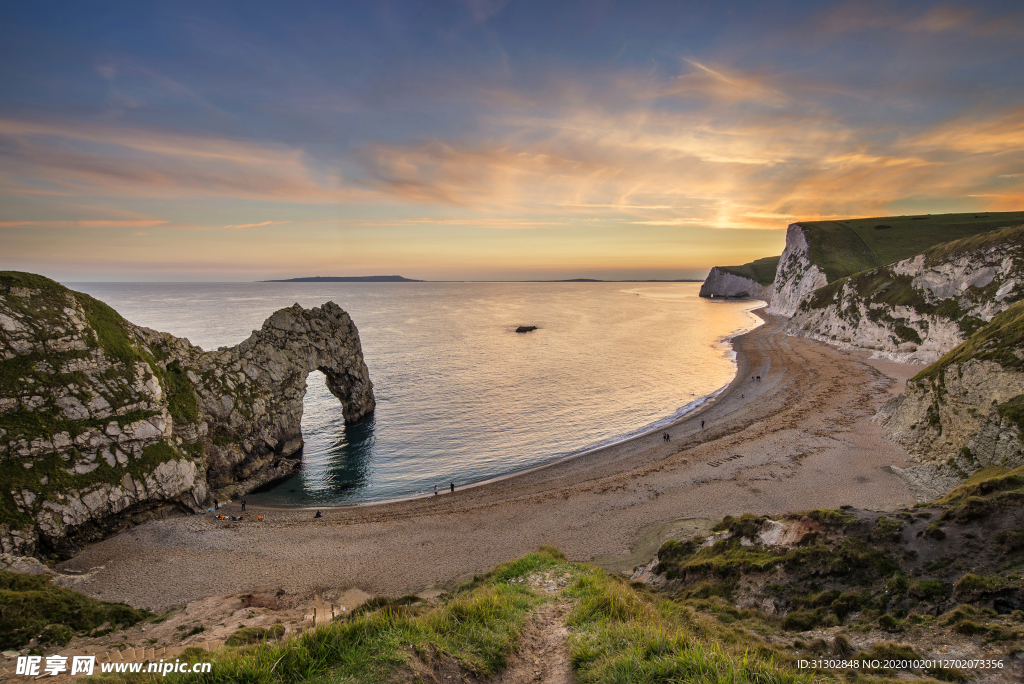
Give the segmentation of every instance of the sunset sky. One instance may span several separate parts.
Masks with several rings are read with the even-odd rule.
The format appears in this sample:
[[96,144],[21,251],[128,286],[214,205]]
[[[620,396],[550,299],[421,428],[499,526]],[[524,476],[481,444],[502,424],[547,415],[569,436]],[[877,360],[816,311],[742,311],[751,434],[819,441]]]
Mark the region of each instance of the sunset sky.
[[0,11],[0,268],[34,271],[62,280],[247,280],[294,276],[398,274],[420,279],[702,278],[710,267],[781,253],[787,223],[810,218],[1024,209],[1024,12],[1020,2],[923,3],[667,2],[428,0],[421,2],[39,2],[5,3]]

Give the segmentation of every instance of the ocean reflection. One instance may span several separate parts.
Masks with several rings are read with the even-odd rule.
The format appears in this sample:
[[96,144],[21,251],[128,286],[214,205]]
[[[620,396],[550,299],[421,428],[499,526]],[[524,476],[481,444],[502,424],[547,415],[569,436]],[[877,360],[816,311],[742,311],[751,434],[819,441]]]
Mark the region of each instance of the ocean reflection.
[[[356,424],[348,426],[341,424],[309,431],[303,426],[305,445],[303,451],[302,467],[298,474],[303,491],[315,501],[333,499],[339,494],[350,494],[368,485],[370,481],[370,461],[375,443],[374,429],[375,421],[372,416]],[[329,440],[330,444],[324,449],[314,442]]]
[[302,430],[304,445],[301,453],[302,463],[300,469],[288,479],[271,484],[254,492],[259,501],[270,504],[289,504],[310,505],[334,503],[367,487],[371,481],[371,458],[375,444],[375,419],[373,415],[354,425],[345,426],[340,401],[329,392],[323,372],[314,371],[306,378],[307,390],[303,402]]
[[[345,428],[340,403],[327,389],[325,376],[315,371],[307,379],[302,428],[305,443],[301,469],[292,477],[248,498],[250,502],[318,506],[359,503],[425,495],[452,482],[461,487],[548,462],[646,428],[650,429],[693,407],[692,402],[727,384],[735,372],[726,336],[752,325],[751,302],[713,302],[698,297],[697,283],[331,283],[85,284],[75,286],[105,301],[135,323],[182,336],[208,350],[239,343],[273,311],[297,302],[308,308],[335,300],[356,322],[377,401],[373,422]],[[538,326],[531,334],[514,333],[519,325]]]

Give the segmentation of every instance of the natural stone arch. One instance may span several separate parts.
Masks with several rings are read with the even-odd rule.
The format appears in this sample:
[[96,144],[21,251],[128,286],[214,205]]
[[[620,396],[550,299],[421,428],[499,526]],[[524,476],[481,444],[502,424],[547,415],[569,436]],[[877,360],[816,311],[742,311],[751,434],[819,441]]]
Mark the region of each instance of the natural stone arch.
[[[7,423],[0,431],[0,461],[21,460],[28,475],[17,489],[0,490],[0,509],[11,517],[0,523],[0,552],[69,557],[85,544],[173,509],[195,512],[210,507],[213,498],[225,500],[292,473],[300,465],[302,400],[307,373],[320,369],[328,380],[328,389],[339,399],[346,424],[355,422],[374,411],[373,390],[356,329],[347,313],[332,302],[308,311],[297,305],[276,312],[241,345],[207,352],[178,337],[131,324],[104,303],[35,274],[0,271],[0,360],[13,361],[32,382],[12,383],[0,389],[0,414],[17,409],[38,412],[46,421]],[[56,467],[64,473],[59,480],[46,475]],[[39,427],[53,424],[63,429],[55,431]]]
[[233,396],[215,396],[201,390],[201,402],[214,420],[209,433],[224,432],[240,436],[224,449],[211,438],[207,446],[219,456],[211,461],[208,478],[212,487],[231,493],[245,491],[288,474],[299,466],[298,459],[281,463],[302,449],[301,417],[308,373],[318,370],[324,374],[328,390],[340,401],[345,424],[351,424],[372,413],[375,407],[372,383],[363,357],[358,333],[348,314],[332,301],[308,311],[297,304],[274,313],[247,339],[235,347],[202,354],[198,365],[212,369],[237,369],[240,391]]

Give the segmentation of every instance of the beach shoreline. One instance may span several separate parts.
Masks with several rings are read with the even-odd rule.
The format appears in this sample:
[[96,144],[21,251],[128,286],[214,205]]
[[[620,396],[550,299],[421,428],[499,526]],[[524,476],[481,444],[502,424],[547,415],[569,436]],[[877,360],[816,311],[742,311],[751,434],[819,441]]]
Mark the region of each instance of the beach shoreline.
[[[308,508],[259,506],[268,519],[256,523],[252,504],[244,521],[225,524],[208,515],[174,517],[146,523],[90,547],[58,567],[91,575],[77,587],[89,595],[159,610],[212,595],[271,588],[294,592],[353,587],[375,594],[396,595],[452,586],[460,580],[547,543],[558,547],[576,562],[602,558],[602,565],[614,570],[616,557],[633,563],[637,545],[656,549],[661,540],[651,530],[672,534],[674,521],[744,513],[780,513],[844,505],[886,510],[914,503],[908,488],[887,466],[908,466],[908,454],[887,440],[871,419],[880,404],[897,392],[918,367],[869,359],[865,353],[846,351],[784,333],[784,321],[756,311],[765,323],[732,339],[737,373],[730,384],[675,422],[620,442],[434,497],[323,508],[324,517],[314,520]],[[221,506],[225,514],[238,514],[238,503]]]
[[[464,491],[492,484],[531,473],[626,443],[633,440],[651,436],[657,432],[665,432],[678,425],[698,411],[710,401],[727,391],[735,382],[736,374],[733,380],[710,393],[685,404],[673,414],[626,434],[615,436],[545,462],[519,470],[509,472],[478,481],[459,485],[458,490]],[[292,505],[259,502],[259,508],[269,510],[294,510],[311,511],[338,508],[376,506],[432,498],[430,493],[379,500],[374,500],[351,503],[307,505],[303,504]],[[748,311],[758,321],[750,328],[735,332],[721,339],[720,343],[728,343],[732,349],[733,360],[738,371],[739,366],[733,340],[755,331],[765,324],[765,318],[758,313],[766,308],[768,304],[763,304]],[[284,482],[296,476],[292,474],[277,482]],[[442,488],[440,494],[451,493]],[[684,410],[695,403],[692,409]]]

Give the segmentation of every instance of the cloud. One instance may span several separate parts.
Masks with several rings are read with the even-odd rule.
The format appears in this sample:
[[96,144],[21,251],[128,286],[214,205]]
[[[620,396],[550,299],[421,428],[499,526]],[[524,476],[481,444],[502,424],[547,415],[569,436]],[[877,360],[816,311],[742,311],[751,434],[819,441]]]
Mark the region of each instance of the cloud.
[[470,13],[475,23],[482,24],[500,12],[506,4],[508,0],[460,0]]
[[915,147],[938,149],[973,154],[1004,153],[1016,151],[1024,151],[1024,106],[995,116],[973,113],[953,119],[916,137],[910,144]]
[[215,136],[135,127],[18,119],[0,119],[0,166],[10,178],[32,178],[36,185],[42,182],[70,193],[153,197],[210,196],[323,203],[336,201],[346,195],[337,175],[327,172],[317,176],[307,163],[304,151],[298,148],[229,139]]
[[[717,65],[712,67],[692,59],[684,59],[693,69],[687,73],[679,76],[663,87],[654,89],[645,95],[651,97],[680,96],[693,96],[701,98],[709,98],[729,102],[753,101],[774,106],[784,105],[789,99],[785,93],[769,85],[766,78],[742,73]],[[645,93],[637,96],[644,97]]]
[[169,223],[165,220],[102,220],[62,220],[40,221],[0,221],[0,227],[15,227],[30,226],[50,228],[123,228],[156,226]]
[[222,229],[227,230],[237,230],[274,225],[292,223],[288,220],[279,220],[275,221],[269,220],[263,222],[222,226]]
[[891,3],[851,0],[824,11],[816,17],[801,31],[832,35],[870,30],[891,30],[932,34],[955,32],[977,38],[992,37],[1000,34],[1011,37],[1024,34],[1024,13],[1019,11],[1006,13],[996,17],[983,15],[976,7],[941,4],[920,12],[911,9],[900,11],[894,9]]
[[[468,210],[537,213],[553,205],[568,212],[585,211],[612,220],[612,213],[627,215],[629,225],[776,229],[792,220],[885,214],[889,204],[911,196],[981,197],[977,191],[998,176],[1021,168],[1014,150],[1024,150],[1024,119],[1020,110],[978,111],[895,137],[889,129],[856,126],[840,113],[750,112],[730,123],[716,107],[710,110],[601,112],[597,110],[569,110],[561,116],[506,119],[494,128],[507,132],[501,138],[463,138],[408,144],[378,144],[362,152],[367,187],[409,202],[456,206]],[[1007,198],[990,199],[1005,206]]]

